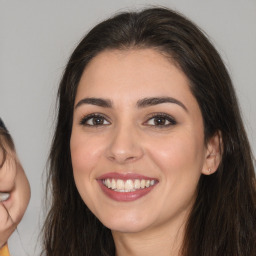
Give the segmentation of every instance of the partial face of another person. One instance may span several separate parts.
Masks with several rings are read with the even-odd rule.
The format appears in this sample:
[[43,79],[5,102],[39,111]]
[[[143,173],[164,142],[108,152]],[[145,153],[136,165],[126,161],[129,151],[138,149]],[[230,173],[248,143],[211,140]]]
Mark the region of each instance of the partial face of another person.
[[154,229],[184,222],[195,200],[197,185],[201,174],[206,172],[209,167],[207,162],[208,148],[204,142],[203,120],[197,101],[190,91],[188,79],[180,69],[168,59],[155,50],[149,49],[133,50],[107,50],[94,57],[85,69],[78,86],[75,102],[73,124],[70,145],[74,177],[77,188],[84,202],[100,221],[113,231],[126,232],[137,232]]
[[[16,153],[11,150],[6,143],[4,138],[0,137],[0,138],[3,145],[6,151],[6,157],[4,163],[0,169],[0,192],[5,194],[1,195],[8,195],[5,200],[0,202],[0,247],[5,244],[10,236],[16,228],[18,224],[21,220],[24,214],[28,204],[30,197],[30,187],[27,178],[21,165],[17,158]],[[0,163],[2,163],[4,159],[4,154],[2,149],[0,147]]]

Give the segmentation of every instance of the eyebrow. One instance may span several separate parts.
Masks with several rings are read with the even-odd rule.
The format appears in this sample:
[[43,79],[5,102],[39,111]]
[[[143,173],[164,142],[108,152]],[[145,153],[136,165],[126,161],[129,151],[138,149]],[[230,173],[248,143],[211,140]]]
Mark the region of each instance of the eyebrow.
[[[141,108],[148,107],[165,103],[171,103],[176,104],[183,108],[187,113],[188,111],[188,110],[184,104],[178,100],[174,98],[170,97],[152,97],[150,98],[146,98],[138,100],[137,104],[136,104],[138,108]],[[100,98],[85,98],[81,100],[76,104],[75,109],[84,104],[94,105],[105,108],[112,108],[113,105],[111,101],[112,100]]]
[[106,108],[110,108],[112,107],[112,103],[111,101],[107,99],[97,98],[85,98],[81,100],[76,104],[75,109],[84,104],[87,104],[94,105]]
[[174,98],[170,97],[153,97],[151,98],[146,98],[142,99],[137,102],[137,107],[141,108],[146,107],[152,106],[165,103],[173,103],[178,105],[183,108],[187,113],[188,111],[188,110],[184,104],[178,100]]

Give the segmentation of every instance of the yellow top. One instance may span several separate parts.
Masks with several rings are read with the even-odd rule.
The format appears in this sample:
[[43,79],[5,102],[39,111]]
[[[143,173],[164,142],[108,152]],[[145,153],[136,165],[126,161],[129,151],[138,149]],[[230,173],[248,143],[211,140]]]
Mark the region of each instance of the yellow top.
[[7,244],[5,245],[1,248],[0,249],[0,256],[10,256],[8,248],[8,245]]

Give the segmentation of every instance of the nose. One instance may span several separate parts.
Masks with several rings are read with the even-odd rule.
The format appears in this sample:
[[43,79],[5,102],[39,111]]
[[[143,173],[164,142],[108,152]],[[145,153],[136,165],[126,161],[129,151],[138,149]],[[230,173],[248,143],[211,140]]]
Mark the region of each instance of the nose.
[[127,126],[122,126],[112,131],[112,134],[108,147],[106,151],[107,155],[107,157],[109,160],[117,162],[119,164],[131,163],[141,158],[144,154],[139,134],[136,132],[136,128],[132,128]]

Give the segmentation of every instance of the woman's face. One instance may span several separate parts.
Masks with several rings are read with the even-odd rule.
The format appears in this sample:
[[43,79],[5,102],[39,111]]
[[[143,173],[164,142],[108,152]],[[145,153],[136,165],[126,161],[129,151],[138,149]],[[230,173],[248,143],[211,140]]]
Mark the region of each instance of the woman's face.
[[204,133],[202,116],[197,102],[190,90],[188,80],[182,71],[165,57],[156,51],[151,49],[141,50],[111,50],[105,51],[96,56],[88,65],[83,74],[78,87],[75,102],[73,124],[70,145],[74,177],[77,188],[84,202],[100,221],[112,230],[123,232],[137,232],[175,224],[182,225],[194,202],[198,181],[202,172],[206,171],[208,167],[206,163],[207,153],[204,142]]

